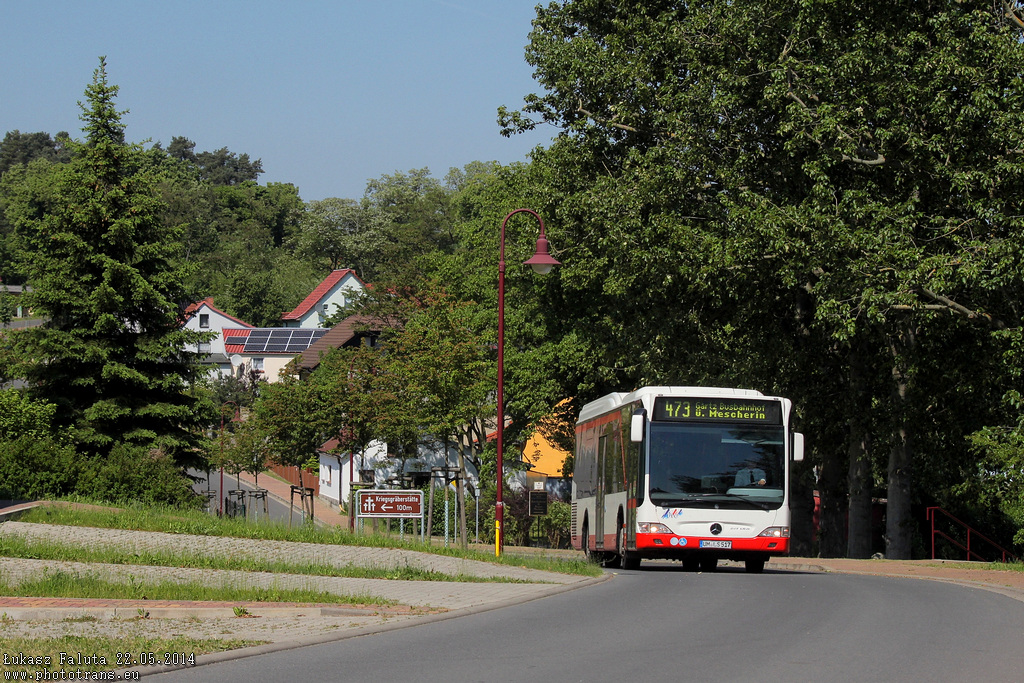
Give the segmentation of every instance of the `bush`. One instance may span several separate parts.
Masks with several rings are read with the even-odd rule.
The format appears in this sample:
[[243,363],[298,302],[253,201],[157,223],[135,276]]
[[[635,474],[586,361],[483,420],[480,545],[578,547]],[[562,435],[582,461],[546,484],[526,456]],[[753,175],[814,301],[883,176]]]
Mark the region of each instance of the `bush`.
[[569,503],[557,500],[549,501],[547,514],[538,520],[551,548],[568,548],[571,536],[571,507]]
[[47,436],[24,436],[17,439],[0,440],[0,497],[15,499],[35,500],[62,497],[72,492],[80,472],[80,460],[73,447],[62,444]]
[[[554,548],[568,548],[570,543],[571,505],[549,495],[548,510],[547,515],[534,517],[529,515],[528,491],[506,491],[503,500],[505,504],[504,525],[504,542],[506,546],[530,545],[538,541],[533,534],[540,533],[545,537],[538,545]],[[486,500],[482,502],[481,515],[481,540],[487,543],[493,543],[495,535],[493,495],[489,507]]]
[[76,492],[84,497],[116,503],[142,502],[148,504],[165,504],[174,506],[197,507],[202,503],[192,490],[191,482],[168,454],[143,447],[124,443],[116,444],[107,456],[88,462],[76,488]]
[[13,441],[27,437],[43,439],[51,436],[55,433],[52,426],[57,406],[45,401],[31,399],[24,392],[14,389],[0,390],[0,440]]

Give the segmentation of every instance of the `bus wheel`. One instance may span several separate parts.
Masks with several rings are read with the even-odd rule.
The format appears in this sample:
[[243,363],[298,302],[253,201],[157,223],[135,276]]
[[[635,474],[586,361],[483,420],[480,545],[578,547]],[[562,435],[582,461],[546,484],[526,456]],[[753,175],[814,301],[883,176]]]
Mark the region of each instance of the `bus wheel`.
[[762,573],[765,566],[765,558],[753,558],[745,560],[745,571],[749,573]]
[[631,570],[639,570],[641,559],[637,556],[627,553],[626,549],[625,526],[620,526],[618,534],[617,544],[617,548],[620,560],[620,565],[622,569]]
[[718,558],[716,557],[702,557],[699,561],[700,572],[713,572],[717,570]]

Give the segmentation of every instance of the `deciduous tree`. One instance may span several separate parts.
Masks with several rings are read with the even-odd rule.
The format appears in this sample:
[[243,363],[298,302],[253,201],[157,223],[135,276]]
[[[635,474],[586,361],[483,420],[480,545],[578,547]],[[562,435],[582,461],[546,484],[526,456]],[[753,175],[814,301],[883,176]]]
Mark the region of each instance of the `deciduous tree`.
[[[1019,325],[1021,220],[1016,204],[1024,177],[1020,76],[1024,67],[1019,21],[1005,14],[1017,4],[934,2],[924,8],[865,0],[836,11],[830,2],[615,2],[580,0],[539,7],[527,54],[544,92],[528,96],[520,112],[501,111],[507,133],[548,123],[563,131],[550,148],[534,153],[534,171],[546,180],[553,239],[573,246],[560,279],[565,316],[586,329],[587,347],[597,350],[592,385],[623,387],[653,381],[738,384],[793,395],[817,457],[833,528],[841,524],[847,487],[863,501],[865,469],[847,465],[855,443],[868,443],[887,456],[888,556],[909,557],[915,532],[909,504],[923,496],[950,497],[955,460],[964,457],[963,438],[1000,411],[977,397],[1005,382],[1005,373],[992,366],[991,329]],[[943,475],[922,486],[914,470],[925,463]],[[829,554],[842,547],[841,527],[830,530]]]
[[304,257],[335,270],[341,268],[353,268],[364,280],[373,281],[381,270],[383,254],[389,246],[388,228],[392,224],[381,211],[350,199],[328,198],[323,200],[310,202],[307,206],[300,222],[300,230],[296,238],[296,251]]
[[284,374],[280,381],[263,386],[252,413],[253,428],[257,438],[265,439],[269,449],[271,461],[279,465],[299,467],[300,486],[304,486],[303,469],[310,467],[318,467],[318,455],[320,447],[333,436],[331,422],[326,418],[327,408],[320,388],[291,374]]

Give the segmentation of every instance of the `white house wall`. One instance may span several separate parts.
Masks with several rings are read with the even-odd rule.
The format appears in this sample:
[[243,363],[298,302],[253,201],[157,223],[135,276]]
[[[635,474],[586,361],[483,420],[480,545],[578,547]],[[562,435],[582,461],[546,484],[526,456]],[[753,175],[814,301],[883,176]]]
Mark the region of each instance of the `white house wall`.
[[[185,323],[184,328],[195,332],[215,332],[216,336],[208,342],[209,346],[208,351],[199,345],[194,346],[189,350],[199,353],[208,354],[206,362],[212,369],[216,368],[217,373],[225,377],[232,373],[232,368],[226,353],[223,330],[229,328],[236,329],[247,325],[238,320],[230,317],[206,304],[202,303],[190,316]],[[202,316],[208,316],[208,326],[201,326]]]
[[[398,478],[401,461],[389,461],[387,457],[386,444],[374,441],[362,457],[357,454],[354,468],[350,469],[349,454],[339,456],[324,453],[320,453],[320,496],[332,504],[347,503],[352,479],[359,481],[359,471],[365,461],[365,469],[374,469],[375,487],[388,488],[392,486],[388,482]],[[418,458],[406,461],[406,472],[430,472],[432,467],[441,467],[445,465],[445,456],[440,442],[431,442],[420,445]],[[472,464],[467,462],[467,476],[474,489],[479,490],[479,476]],[[456,449],[449,449],[448,467],[458,467],[458,455]]]
[[[209,342],[211,354],[225,354],[224,338],[222,332],[224,328],[240,328],[239,321],[231,318],[202,304],[186,322],[185,328],[197,332],[217,332],[216,337]],[[209,315],[209,323],[207,327],[200,327],[201,316]]]
[[321,328],[326,317],[336,313],[350,304],[355,296],[365,291],[363,285],[354,274],[348,274],[330,289],[327,294],[323,297],[308,311],[299,319],[297,327],[304,328]]

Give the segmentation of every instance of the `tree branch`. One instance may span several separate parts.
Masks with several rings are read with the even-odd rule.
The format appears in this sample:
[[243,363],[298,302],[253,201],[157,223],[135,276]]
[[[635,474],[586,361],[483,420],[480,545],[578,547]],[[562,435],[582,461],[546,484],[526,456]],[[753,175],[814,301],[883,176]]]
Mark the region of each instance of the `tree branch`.
[[[877,166],[886,163],[886,158],[882,154],[869,150],[875,154],[876,158],[872,160],[868,160],[850,156],[844,153],[841,156],[842,161],[868,166]],[[790,89],[786,95],[798,104],[806,111],[813,115],[814,111],[809,107]],[[852,142],[856,142],[854,138],[845,131],[837,124],[836,128],[840,135]],[[824,146],[820,139],[814,139],[820,145]],[[868,135],[869,139],[872,137]]]
[[623,124],[615,122],[614,119],[608,119],[598,116],[583,108],[581,100],[576,111],[583,114],[596,122],[618,128],[630,132],[639,133],[640,131],[633,127]]
[[842,153],[842,160],[848,162],[869,166],[881,165],[886,163],[886,159],[883,155],[875,153],[878,155],[875,160],[866,160],[854,157]]
[[[944,307],[971,320],[976,320],[981,319],[991,326],[997,329],[1005,329],[1006,325],[1002,320],[993,317],[989,314],[972,310],[942,295],[936,293],[924,287],[917,288],[919,293],[928,298],[939,303]],[[925,308],[931,308],[929,305]]]
[[1008,0],[1002,0],[1005,16],[1009,19],[1019,28],[1024,29],[1024,21],[1016,13]]
[[939,311],[944,311],[951,310],[947,306],[936,304],[926,304],[917,306],[907,305],[893,305],[889,307],[890,310],[903,311],[930,310]]

